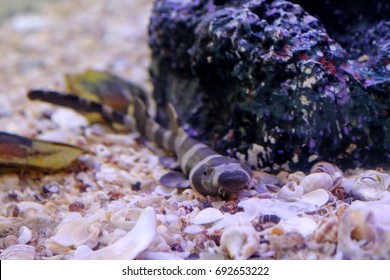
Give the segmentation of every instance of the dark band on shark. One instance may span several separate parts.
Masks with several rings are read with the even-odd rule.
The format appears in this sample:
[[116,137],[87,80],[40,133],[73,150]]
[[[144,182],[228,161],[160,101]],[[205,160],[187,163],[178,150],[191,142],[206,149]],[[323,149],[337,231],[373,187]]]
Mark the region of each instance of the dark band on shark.
[[53,91],[33,90],[28,93],[28,97],[33,100],[39,100],[71,108],[83,112],[89,112],[100,113],[106,120],[124,125],[127,128],[132,131],[137,131],[144,137],[170,152],[174,153],[177,157],[183,172],[188,175],[192,188],[201,193],[206,195],[213,194],[218,194],[233,193],[237,192],[251,181],[252,172],[249,168],[235,159],[223,156],[193,138],[189,137],[178,124],[177,115],[173,107],[169,104],[168,109],[169,125],[168,129],[164,128],[148,115],[146,107],[141,99],[136,97],[133,106],[133,115],[121,113],[106,105],[71,94],[60,93]]

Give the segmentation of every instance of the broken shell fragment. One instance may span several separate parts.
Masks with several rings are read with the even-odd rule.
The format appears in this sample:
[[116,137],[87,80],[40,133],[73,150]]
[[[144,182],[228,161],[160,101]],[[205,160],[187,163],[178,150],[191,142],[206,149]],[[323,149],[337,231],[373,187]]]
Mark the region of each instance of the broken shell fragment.
[[329,174],[321,172],[323,173],[314,173],[310,174],[303,178],[300,184],[303,188],[304,189],[304,193],[307,193],[317,189],[323,189],[327,191],[329,191],[333,189],[333,180],[332,178]]
[[[52,121],[56,124],[61,128],[65,130],[72,130],[87,126],[88,125],[88,121],[84,116],[77,112],[73,110],[66,108],[59,108],[55,110],[51,116]],[[68,120],[72,120],[71,122]]]
[[32,237],[32,233],[30,229],[25,226],[22,226],[19,230],[19,235],[18,240],[19,244],[24,244],[28,243],[31,239]]
[[180,169],[180,165],[177,159],[171,156],[160,156],[159,159],[159,163],[163,165],[166,168],[174,170],[178,170]]
[[14,235],[9,235],[5,237],[2,241],[2,246],[3,248],[7,248],[17,244],[19,243],[18,238]]
[[123,209],[116,212],[111,216],[110,221],[112,224],[119,228],[124,230],[129,231],[134,227],[143,211],[142,210],[142,209],[137,208],[134,208],[130,209]]
[[301,200],[304,202],[312,204],[318,207],[320,207],[327,203],[329,199],[329,193],[323,189],[317,189],[310,192],[306,193],[301,196]]
[[313,239],[317,242],[319,243],[323,243],[328,242],[335,243],[337,242],[339,221],[337,217],[336,216],[332,216],[332,217],[322,220],[317,228],[314,233]]
[[35,247],[33,246],[22,244],[18,244],[11,246],[4,250],[0,255],[0,260],[34,260],[35,256]]
[[298,184],[300,183],[302,179],[307,175],[301,171],[297,171],[288,175],[288,180],[290,181],[294,181]]
[[293,217],[287,220],[282,220],[277,226],[283,228],[284,232],[297,232],[301,234],[301,235],[305,237],[310,236],[314,232],[317,227],[316,223],[313,219],[304,217]]
[[107,247],[100,249],[96,251],[88,252],[84,255],[77,256],[81,259],[88,259],[92,260],[101,259],[117,260],[132,259],[136,258],[138,254],[145,250],[150,245],[154,238],[156,234],[156,229],[157,223],[155,210],[151,207],[146,207],[143,211],[133,229],[126,234],[126,235]]
[[197,234],[205,230],[205,227],[203,225],[199,225],[193,224],[195,225],[188,225],[188,226],[184,228],[183,232],[189,234]]
[[96,239],[99,234],[96,230],[91,230],[90,226],[95,222],[104,217],[105,211],[101,209],[91,216],[87,217],[82,217],[78,212],[72,212],[57,226],[56,230],[56,234],[52,237],[46,240],[46,245],[50,247],[51,250],[55,250],[56,244],[60,246],[56,249],[61,249],[61,247],[78,246],[85,243],[88,239]]
[[237,260],[243,260],[247,259],[256,252],[259,246],[260,239],[258,234],[252,225],[248,223],[243,224],[229,225],[224,230],[221,237],[220,244],[220,248],[228,254],[229,258]]
[[389,190],[390,182],[390,175],[373,170],[369,170],[358,176],[356,180],[351,189],[351,193],[359,199],[365,201],[373,200],[377,200],[382,193]]
[[196,214],[196,216],[191,219],[191,223],[194,224],[199,225],[212,223],[219,220],[223,218],[224,216],[221,212],[221,211],[215,208],[206,208]]
[[302,187],[303,186],[298,185],[295,181],[292,181],[288,183],[281,188],[277,195],[277,197],[286,201],[295,201],[300,197],[303,195],[304,191]]
[[175,188],[188,188],[190,187],[190,183],[189,182],[183,174],[178,172],[169,172],[165,174],[159,179],[159,180],[162,185],[166,187]]
[[343,176],[343,171],[338,167],[334,164],[327,162],[322,161],[317,163],[312,166],[310,173],[324,173],[328,174],[333,178]]
[[338,242],[337,253],[344,259],[390,259],[390,214],[390,205],[379,201],[366,202],[356,201],[355,200],[345,212],[341,219],[338,234]]

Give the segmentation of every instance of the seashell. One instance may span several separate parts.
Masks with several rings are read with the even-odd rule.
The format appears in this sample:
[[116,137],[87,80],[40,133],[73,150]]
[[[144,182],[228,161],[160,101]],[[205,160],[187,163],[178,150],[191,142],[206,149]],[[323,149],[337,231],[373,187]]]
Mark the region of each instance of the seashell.
[[44,206],[41,204],[35,202],[27,201],[23,201],[17,204],[17,205],[20,210],[24,212],[29,211],[34,214],[39,215],[44,213]]
[[32,233],[30,229],[25,226],[23,226],[19,229],[19,233],[18,242],[20,244],[25,244],[29,242],[32,238]]
[[20,210],[18,206],[14,204],[11,204],[7,207],[6,212],[6,216],[9,217],[16,217],[20,216],[23,212]]
[[276,215],[272,214],[267,214],[265,215],[261,215],[259,218],[259,223],[262,224],[268,223],[277,224],[281,221],[281,218]]
[[294,181],[298,184],[300,184],[301,180],[306,176],[302,171],[297,171],[288,175],[288,180],[290,181]]
[[312,173],[303,178],[300,184],[303,187],[304,193],[307,193],[317,189],[323,189],[327,191],[331,191],[333,188],[333,180],[331,176],[329,174],[325,173]]
[[74,259],[80,259],[84,256],[88,254],[93,252],[93,251],[89,246],[85,245],[80,245],[82,246],[78,246],[74,252],[74,256],[73,254]]
[[272,250],[276,252],[273,254],[273,258],[277,259],[281,259],[285,254],[286,251],[295,251],[302,250],[306,245],[305,238],[298,232],[289,232],[287,233],[278,235],[274,234],[269,236],[269,240]]
[[232,215],[228,213],[224,213],[224,218],[215,222],[211,227],[207,229],[207,233],[211,233],[222,229],[229,225],[240,224],[238,223],[246,222],[251,223],[249,222],[255,218],[254,216],[252,217],[246,213],[242,212],[238,212],[233,215]]
[[250,223],[240,223],[242,224],[231,225],[227,226],[224,230],[221,236],[220,242],[221,244],[219,248],[228,254],[229,258],[237,260],[243,260],[247,259],[251,256],[258,250],[260,242],[260,238],[258,234]]
[[52,257],[53,257],[53,253],[49,250],[47,249],[43,249],[45,250],[41,250],[39,253],[38,252],[36,257],[38,257],[40,259],[48,259]]
[[111,245],[96,251],[90,252],[78,257],[80,259],[89,259],[93,260],[100,259],[121,260],[128,259],[132,259],[136,258],[139,254],[147,248],[153,240],[156,234],[156,215],[155,210],[151,207],[146,207],[143,211],[133,229],[124,236]]
[[[253,186],[251,186],[251,189],[256,191],[257,193],[265,195],[269,195],[269,197],[272,197],[272,194],[277,193],[280,191],[280,187],[279,187],[272,185],[268,185],[261,183],[260,184],[256,184]],[[246,196],[250,197],[254,196],[253,194],[251,195],[250,193]],[[252,182],[254,181],[253,179]],[[246,190],[249,191],[251,190]]]
[[278,224],[281,220],[281,218],[276,215],[272,214],[267,214],[263,215],[260,215],[257,222],[256,220],[253,224],[255,228],[256,231],[260,232],[265,230],[266,229],[271,228]]
[[[79,128],[88,126],[88,120],[82,115],[73,110],[66,108],[57,108],[53,113],[51,116],[51,120],[56,124],[62,129],[69,130],[79,129]],[[68,121],[71,120],[73,121]]]
[[177,159],[171,156],[160,156],[159,159],[159,163],[163,166],[168,169],[175,170],[180,170],[180,165]]
[[365,201],[373,200],[377,200],[381,193],[389,190],[390,182],[390,175],[373,170],[369,170],[358,176],[355,183],[351,189],[351,193],[359,199]]
[[82,146],[86,144],[85,138],[81,136],[76,134],[77,133],[71,130],[64,130],[61,129],[57,130],[47,131],[43,133],[38,135],[36,138],[40,140],[65,143],[73,145]]
[[57,182],[53,181],[47,183],[42,186],[41,193],[44,195],[49,196],[53,194],[58,194],[60,190],[60,186]]
[[295,201],[300,197],[303,195],[303,190],[302,186],[298,185],[295,181],[292,181],[288,183],[281,188],[277,195],[278,198],[287,201]]
[[338,232],[339,221],[338,221],[337,217],[333,216],[325,220],[321,221],[314,233],[313,239],[318,243],[323,243],[328,242],[335,243],[337,242]]
[[351,193],[352,188],[356,187],[355,186],[356,178],[352,177],[347,177],[349,178],[343,178],[340,184],[340,186],[344,191],[346,193]]
[[184,174],[177,172],[169,172],[165,174],[159,179],[159,180],[161,184],[162,185],[166,187],[175,188],[189,188],[190,186],[190,184],[186,177],[185,178]]
[[272,174],[266,173],[267,172],[258,171],[254,170],[253,172],[253,176],[252,176],[256,181],[265,185],[277,186],[281,186],[283,185],[283,181],[278,177]]
[[330,214],[330,210],[326,207],[321,207],[316,211],[316,215],[323,217],[325,217],[329,215]]
[[390,205],[379,201],[373,201],[367,202],[355,201],[346,210],[340,221],[340,224],[338,232],[338,240],[337,255],[338,253],[342,259],[390,259]]
[[221,212],[221,211],[215,208],[207,208],[200,211],[200,212],[196,214],[196,216],[191,219],[191,223],[193,224],[200,225],[212,223],[217,221],[223,218],[224,216]]
[[34,260],[35,256],[35,247],[29,245],[21,244],[17,244],[9,247],[4,250],[0,255],[0,260]]
[[85,208],[85,206],[83,202],[77,201],[75,201],[70,204],[69,204],[68,208],[70,212],[83,212],[83,211]]
[[390,192],[383,192],[378,195],[378,200],[382,201],[381,202],[390,204]]
[[219,208],[222,213],[226,213],[234,214],[238,212],[243,210],[242,208],[238,207],[238,201],[235,201],[231,200],[233,201],[228,201],[219,207]]
[[91,224],[99,220],[100,219],[104,218],[105,211],[101,209],[93,215],[89,217],[82,217],[78,212],[73,213],[79,215],[73,215],[69,214],[56,228],[56,234],[52,237],[46,240],[46,242],[55,243],[63,247],[75,246],[79,246],[84,243],[88,240],[97,238],[98,232],[92,228],[90,228]]
[[316,223],[313,219],[304,217],[293,217],[287,220],[282,220],[278,225],[278,227],[281,227],[286,233],[289,232],[297,232],[304,237],[311,236],[309,235],[313,234],[317,227]]
[[7,248],[17,244],[19,243],[18,238],[14,235],[7,235],[2,241],[2,246],[3,248]]
[[327,162],[321,161],[323,162],[318,162],[312,166],[310,173],[324,173],[328,174],[333,178],[342,177],[343,175],[343,171],[338,167],[334,164]]
[[125,209],[118,211],[111,216],[110,221],[112,224],[121,229],[128,231],[132,230],[137,222],[143,211],[142,209],[138,208],[133,208],[131,209]]
[[86,241],[85,245],[92,249],[92,250],[96,250],[99,246],[100,245],[100,241],[97,239],[90,239]]
[[328,202],[329,198],[329,193],[323,189],[317,189],[310,192],[306,193],[301,196],[301,201],[312,204],[318,207],[320,207],[324,205]]
[[176,189],[163,186],[157,185],[152,192],[152,195],[155,195],[168,197],[173,195],[177,193],[177,191]]
[[183,232],[189,234],[197,234],[205,230],[205,227],[203,225],[199,225],[193,224],[194,225],[189,225],[184,228]]
[[343,216],[345,212],[349,207],[350,205],[348,203],[342,202],[336,206],[336,214],[335,212],[336,216],[340,219]]

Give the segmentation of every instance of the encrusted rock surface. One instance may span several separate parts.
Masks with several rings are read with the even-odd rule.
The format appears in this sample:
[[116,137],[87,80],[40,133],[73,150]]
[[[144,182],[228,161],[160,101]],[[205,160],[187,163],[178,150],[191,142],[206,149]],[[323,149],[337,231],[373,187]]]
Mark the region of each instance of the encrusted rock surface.
[[[246,159],[253,167],[286,168],[308,168],[315,160],[328,160],[344,166],[383,166],[389,161],[390,135],[389,107],[390,65],[390,40],[389,23],[384,16],[382,21],[370,21],[363,8],[354,12],[361,15],[359,24],[340,45],[329,33],[326,26],[298,5],[287,1],[243,0],[220,1],[202,0],[192,1],[156,0],[149,28],[149,41],[152,51],[152,63],[151,72],[155,89],[154,93],[160,109],[159,118],[164,121],[164,104],[169,101],[176,106],[188,132],[205,140],[220,152]],[[330,27],[336,38],[341,38],[339,29]],[[351,13],[344,12],[338,15],[347,19],[353,18]],[[305,7],[310,8],[308,1],[299,1]],[[332,7],[339,12],[331,3],[324,12]]]

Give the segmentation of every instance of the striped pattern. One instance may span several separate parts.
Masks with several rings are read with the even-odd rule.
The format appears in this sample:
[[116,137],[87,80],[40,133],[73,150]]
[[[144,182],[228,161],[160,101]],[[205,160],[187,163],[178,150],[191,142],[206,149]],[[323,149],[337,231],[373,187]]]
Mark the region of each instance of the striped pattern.
[[168,105],[169,129],[164,128],[153,119],[148,116],[147,109],[141,99],[135,96],[133,115],[126,114],[116,111],[109,106],[73,95],[51,91],[33,90],[28,93],[28,97],[33,100],[40,100],[59,105],[72,108],[79,111],[100,113],[103,117],[109,121],[118,123],[123,125],[132,131],[138,131],[141,135],[154,142],[159,146],[176,155],[179,161],[182,171],[189,176],[192,188],[204,195],[233,193],[237,192],[250,182],[252,174],[250,169],[235,159],[222,156],[202,143],[188,136],[178,124],[176,112],[171,104]]

